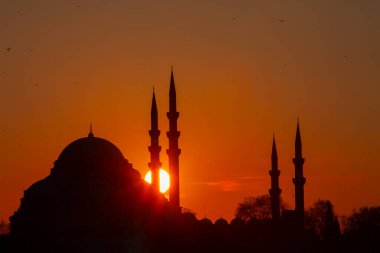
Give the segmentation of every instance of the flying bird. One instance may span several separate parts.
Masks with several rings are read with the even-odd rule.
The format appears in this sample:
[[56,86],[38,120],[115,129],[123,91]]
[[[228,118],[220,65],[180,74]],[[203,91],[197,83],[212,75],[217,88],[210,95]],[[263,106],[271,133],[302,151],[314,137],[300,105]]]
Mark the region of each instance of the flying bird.
[[285,21],[285,20],[281,18],[282,19],[278,19],[279,22],[282,23]]
[[12,48],[10,47],[5,49],[7,50],[6,51],[10,52]]

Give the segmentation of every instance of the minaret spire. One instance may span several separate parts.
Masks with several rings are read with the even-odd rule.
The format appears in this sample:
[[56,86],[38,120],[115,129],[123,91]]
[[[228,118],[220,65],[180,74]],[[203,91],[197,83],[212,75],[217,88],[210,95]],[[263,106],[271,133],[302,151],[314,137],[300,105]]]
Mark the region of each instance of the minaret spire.
[[272,147],[271,159],[272,163],[272,169],[278,170],[278,158],[277,151],[276,147],[275,136],[273,136]]
[[92,129],[92,123],[90,123],[90,127],[88,137],[94,137],[94,135]]
[[154,188],[158,191],[160,190],[160,186],[159,171],[162,165],[160,161],[159,156],[161,150],[161,146],[159,146],[159,139],[160,131],[158,128],[158,113],[155,95],[154,88],[153,89],[152,103],[151,110],[151,130],[149,130],[149,134],[151,138],[151,144],[148,148],[148,149],[150,153],[150,161],[148,165],[151,171],[151,183]]
[[154,86],[153,88],[153,92],[151,108],[151,130],[158,130],[158,112],[156,100]]
[[167,132],[167,136],[169,140],[169,149],[167,149],[167,152],[169,160],[170,187],[169,192],[169,200],[172,205],[180,210],[180,198],[179,175],[179,158],[181,151],[178,147],[178,141],[180,133],[177,129],[177,120],[179,116],[179,112],[177,112],[176,103],[176,92],[174,79],[173,68],[171,71],[170,83],[169,96],[169,111],[167,114],[169,121],[169,131]]
[[304,185],[306,181],[305,177],[303,175],[303,165],[305,160],[302,156],[302,146],[300,130],[299,124],[299,120],[297,118],[297,126],[295,142],[295,156],[293,159],[293,163],[295,166],[295,177],[293,178],[293,182],[295,186],[295,209],[299,218],[301,223],[303,224],[304,222]]
[[271,207],[272,219],[277,220],[280,218],[280,198],[281,190],[279,187],[279,180],[280,170],[278,170],[278,159],[276,145],[275,138],[273,135],[272,150],[271,159],[272,167],[269,173],[271,177],[271,188],[269,191],[271,199]]
[[176,112],[176,91],[174,77],[173,71],[173,67],[172,66],[171,73],[170,83],[169,96],[169,112]]
[[297,117],[297,128],[296,132],[295,147],[295,153],[297,157],[302,157],[302,144],[299,125],[299,120]]

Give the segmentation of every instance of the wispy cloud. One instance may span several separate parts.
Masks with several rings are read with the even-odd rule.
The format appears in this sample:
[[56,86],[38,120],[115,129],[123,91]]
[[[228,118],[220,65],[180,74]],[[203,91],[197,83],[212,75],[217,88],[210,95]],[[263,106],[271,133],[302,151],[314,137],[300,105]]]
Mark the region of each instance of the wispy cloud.
[[234,191],[238,190],[239,184],[238,182],[229,180],[221,180],[223,181],[207,182],[206,185],[213,186],[217,187],[218,188],[223,191]]
[[236,177],[233,178],[236,180],[251,181],[264,180],[268,178],[267,176],[246,176],[240,177],[242,176],[238,177],[240,176]]
[[213,187],[214,187],[221,191],[242,191],[246,189],[252,188],[253,183],[267,179],[266,177],[262,176],[246,176],[244,177],[238,176],[234,177],[228,177],[229,179],[212,180],[208,181],[198,182],[193,182],[189,184],[202,185]]

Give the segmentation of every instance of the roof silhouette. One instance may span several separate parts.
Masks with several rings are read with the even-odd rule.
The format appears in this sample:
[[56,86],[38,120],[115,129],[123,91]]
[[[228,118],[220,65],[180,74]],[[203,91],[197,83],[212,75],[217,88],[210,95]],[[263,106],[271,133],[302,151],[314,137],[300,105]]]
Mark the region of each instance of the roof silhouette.
[[[47,177],[35,183],[26,190],[19,208],[10,219],[12,235],[18,243],[19,250],[22,252],[33,243],[36,250],[43,247],[35,242],[43,242],[53,249],[59,250],[59,238],[66,238],[65,246],[68,252],[81,252],[80,245],[90,235],[93,244],[97,245],[106,242],[104,246],[112,251],[113,247],[114,236],[124,235],[128,238],[140,237],[155,222],[164,220],[167,216],[171,209],[165,197],[144,181],[141,176],[124,157],[120,150],[113,144],[106,139],[90,136],[74,141],[63,150],[50,173]],[[53,233],[56,237],[46,240]],[[73,235],[76,239],[71,241]],[[31,250],[30,252],[39,252]]]
[[228,226],[228,224],[227,220],[224,219],[224,218],[220,218],[216,220],[215,223],[216,226]]
[[61,153],[58,158],[58,161],[67,162],[71,161],[77,163],[83,160],[88,159],[99,159],[124,160],[124,157],[122,153],[114,144],[107,140],[98,137],[94,137],[91,132],[88,137],[78,139],[69,144]]

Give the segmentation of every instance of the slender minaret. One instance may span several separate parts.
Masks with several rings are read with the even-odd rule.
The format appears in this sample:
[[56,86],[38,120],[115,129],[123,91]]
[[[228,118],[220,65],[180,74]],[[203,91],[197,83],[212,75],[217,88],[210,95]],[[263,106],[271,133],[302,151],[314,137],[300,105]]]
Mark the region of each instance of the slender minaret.
[[176,94],[174,78],[172,68],[171,73],[170,87],[169,94],[169,111],[167,114],[169,121],[169,131],[167,132],[167,136],[169,140],[169,149],[167,149],[167,153],[169,158],[169,169],[170,179],[169,200],[171,204],[175,207],[179,209],[180,207],[180,198],[179,175],[179,158],[181,151],[178,147],[178,141],[180,133],[177,129],[177,120],[179,116],[179,112],[177,112],[176,103]]
[[302,145],[299,125],[299,121],[297,119],[297,126],[295,144],[295,158],[294,156],[293,162],[295,166],[295,177],[293,178],[293,182],[295,186],[295,209],[300,220],[303,224],[304,216],[304,185],[306,181],[305,177],[303,175],[303,169],[304,159],[302,156]]
[[269,173],[271,177],[271,188],[269,191],[271,199],[271,205],[272,219],[277,220],[280,218],[280,198],[281,190],[279,187],[279,179],[280,171],[278,168],[278,159],[275,140],[274,135],[273,137],[272,152],[271,157],[272,167]]
[[159,139],[160,131],[158,128],[158,114],[156,102],[154,89],[153,88],[153,93],[151,111],[151,130],[149,130],[149,134],[151,138],[151,144],[148,148],[148,149],[150,153],[150,161],[148,165],[151,171],[151,185],[156,189],[159,191],[160,189],[159,171],[162,165],[160,161],[159,156],[161,150],[161,146],[159,146]]

